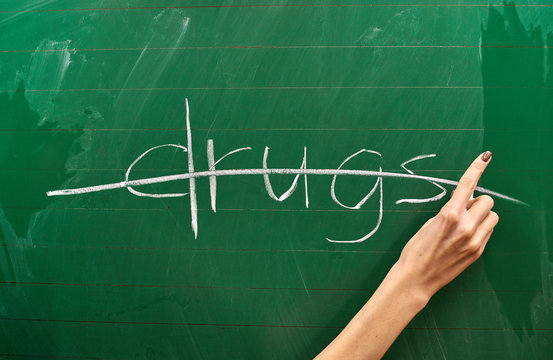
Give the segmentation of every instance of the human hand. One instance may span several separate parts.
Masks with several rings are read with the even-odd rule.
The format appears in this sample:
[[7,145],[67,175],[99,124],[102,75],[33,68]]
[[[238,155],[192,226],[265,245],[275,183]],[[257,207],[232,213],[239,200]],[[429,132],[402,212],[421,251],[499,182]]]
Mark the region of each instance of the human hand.
[[369,300],[334,340],[318,355],[317,359],[380,359],[407,324],[426,304],[432,295],[449,282],[480,257],[498,221],[498,215],[492,211],[493,199],[486,195],[471,199],[480,177],[491,159],[491,153],[487,151],[474,160],[460,180],[451,198],[436,216],[427,221],[405,246],[398,260]]
[[491,153],[487,151],[473,161],[460,180],[451,198],[443,207],[437,215],[426,222],[423,226],[410,240],[404,248],[398,261],[394,267],[399,268],[400,273],[407,274],[409,286],[419,295],[423,296],[427,300],[436,292],[455,278],[465,269],[480,257],[499,219],[498,215],[491,210],[495,201],[489,196],[483,195],[473,199],[471,197],[481,176],[491,159]]

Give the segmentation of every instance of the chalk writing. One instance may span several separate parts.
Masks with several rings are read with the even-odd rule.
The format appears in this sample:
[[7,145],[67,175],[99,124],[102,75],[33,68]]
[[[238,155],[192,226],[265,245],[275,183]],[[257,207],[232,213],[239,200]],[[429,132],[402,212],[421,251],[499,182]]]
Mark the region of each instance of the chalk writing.
[[[307,148],[304,147],[302,162],[298,169],[286,168],[268,168],[268,162],[269,148],[265,146],[262,163],[262,168],[216,170],[216,165],[229,156],[247,150],[252,150],[251,147],[238,148],[227,153],[215,161],[213,140],[209,139],[207,143],[207,153],[208,171],[195,171],[192,148],[192,135],[190,123],[188,98],[186,101],[186,116],[187,146],[172,144],[164,144],[153,147],[145,151],[132,162],[125,173],[124,181],[119,182],[79,188],[57,190],[47,192],[47,196],[75,195],[124,188],[134,195],[143,197],[162,198],[190,196],[191,227],[196,239],[198,234],[196,189],[195,182],[196,178],[208,177],[210,186],[211,210],[216,213],[217,178],[223,176],[256,175],[262,175],[266,190],[269,197],[277,201],[282,202],[289,198],[295,191],[298,185],[300,177],[303,176],[305,192],[305,207],[309,208],[308,175],[323,175],[332,176],[330,191],[331,198],[338,205],[344,208],[354,210],[359,209],[378,192],[379,200],[379,215],[375,225],[365,236],[351,240],[335,240],[327,238],[328,242],[341,243],[357,243],[365,241],[375,234],[379,228],[383,217],[383,178],[398,178],[427,181],[442,191],[438,194],[432,197],[420,199],[399,199],[394,203],[423,203],[441,200],[446,195],[447,191],[441,184],[456,186],[457,181],[434,177],[417,175],[405,165],[419,160],[436,157],[436,154],[425,154],[414,157],[402,163],[401,167],[408,173],[385,172],[380,165],[378,171],[342,169],[349,161],[364,153],[373,155],[382,161],[382,156],[379,152],[368,149],[362,149],[349,156],[335,169],[310,169],[307,165]],[[186,173],[133,180],[129,180],[130,174],[135,165],[148,154],[153,151],[165,147],[174,147],[188,154],[188,172]],[[352,206],[342,203],[338,198],[335,187],[338,175],[344,175],[376,177],[376,182],[369,192],[356,204]],[[185,193],[171,193],[153,194],[134,190],[137,186],[175,181],[189,179],[189,191]],[[274,191],[269,175],[286,174],[295,175],[291,185],[282,195],[278,196]],[[478,186],[475,191],[522,205],[528,205],[515,198]]]

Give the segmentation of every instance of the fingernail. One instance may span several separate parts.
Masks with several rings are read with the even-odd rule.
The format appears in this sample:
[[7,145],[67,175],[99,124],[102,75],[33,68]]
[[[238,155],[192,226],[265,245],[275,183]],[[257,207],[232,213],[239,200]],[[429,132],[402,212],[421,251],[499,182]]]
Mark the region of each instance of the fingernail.
[[481,160],[485,162],[488,162],[491,157],[492,153],[489,151],[487,151],[483,153],[481,157]]

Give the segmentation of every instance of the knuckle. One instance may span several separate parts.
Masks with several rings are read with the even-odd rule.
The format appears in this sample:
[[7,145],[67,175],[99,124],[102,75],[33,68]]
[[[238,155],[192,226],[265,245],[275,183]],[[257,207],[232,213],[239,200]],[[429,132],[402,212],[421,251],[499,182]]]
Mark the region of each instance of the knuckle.
[[471,188],[471,189],[476,187],[477,181],[475,178],[469,176],[465,176],[467,177],[464,177],[460,180],[459,185],[464,188]]
[[438,217],[443,224],[447,227],[455,226],[459,223],[460,217],[458,213],[457,212],[450,209],[446,209],[442,211],[441,211]]
[[474,262],[478,260],[481,256],[483,252],[482,251],[480,248],[479,249],[471,254],[471,258],[472,262]]
[[469,225],[464,225],[459,228],[459,233],[462,238],[470,238],[474,234],[475,230],[473,226]]
[[477,252],[478,257],[480,257],[483,253],[485,249],[485,245],[481,245],[479,248],[479,250]]
[[482,255],[484,250],[482,246],[481,245],[474,255],[476,259],[480,258]]
[[476,242],[477,241],[468,242],[466,248],[469,253],[474,255],[478,255],[480,254],[481,248],[480,243]]

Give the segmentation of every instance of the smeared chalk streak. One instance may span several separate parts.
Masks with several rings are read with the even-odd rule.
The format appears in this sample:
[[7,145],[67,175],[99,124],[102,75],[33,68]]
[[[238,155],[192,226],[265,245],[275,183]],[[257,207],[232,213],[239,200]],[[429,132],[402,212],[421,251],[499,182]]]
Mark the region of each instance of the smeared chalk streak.
[[[223,170],[203,171],[140,179],[79,188],[57,190],[47,192],[48,196],[74,195],[101,191],[151,184],[195,178],[214,176],[264,175],[278,174],[303,175],[324,175],[329,176],[340,175],[367,176],[397,178],[412,179],[420,180],[454,186],[458,186],[458,181],[434,177],[427,176],[380,171],[338,169],[280,169],[235,169]],[[491,195],[501,199],[522,205],[529,206],[527,203],[512,197],[478,186],[475,190],[481,193]]]
[[[304,176],[305,194],[305,205],[307,209],[309,206],[309,200],[308,189],[308,185],[307,176]],[[305,146],[304,149],[304,158],[305,164],[304,169],[307,168],[306,157],[306,155],[307,151]]]
[[[190,176],[189,181],[190,209],[191,209],[191,223],[192,229],[194,233],[195,238],[197,238],[198,231],[197,220],[197,204],[195,182],[195,178]],[[190,122],[189,113],[189,105],[187,97],[185,100],[186,108],[186,119],[187,137],[188,169],[189,173],[194,173],[194,164],[192,148],[192,139]]]
[[[216,211],[216,192],[217,184],[215,176],[209,176],[210,194],[210,200],[212,209],[215,214]],[[208,139],[206,151],[207,151],[207,157],[209,170],[214,170],[216,164],[214,158],[214,145],[212,139]]]

